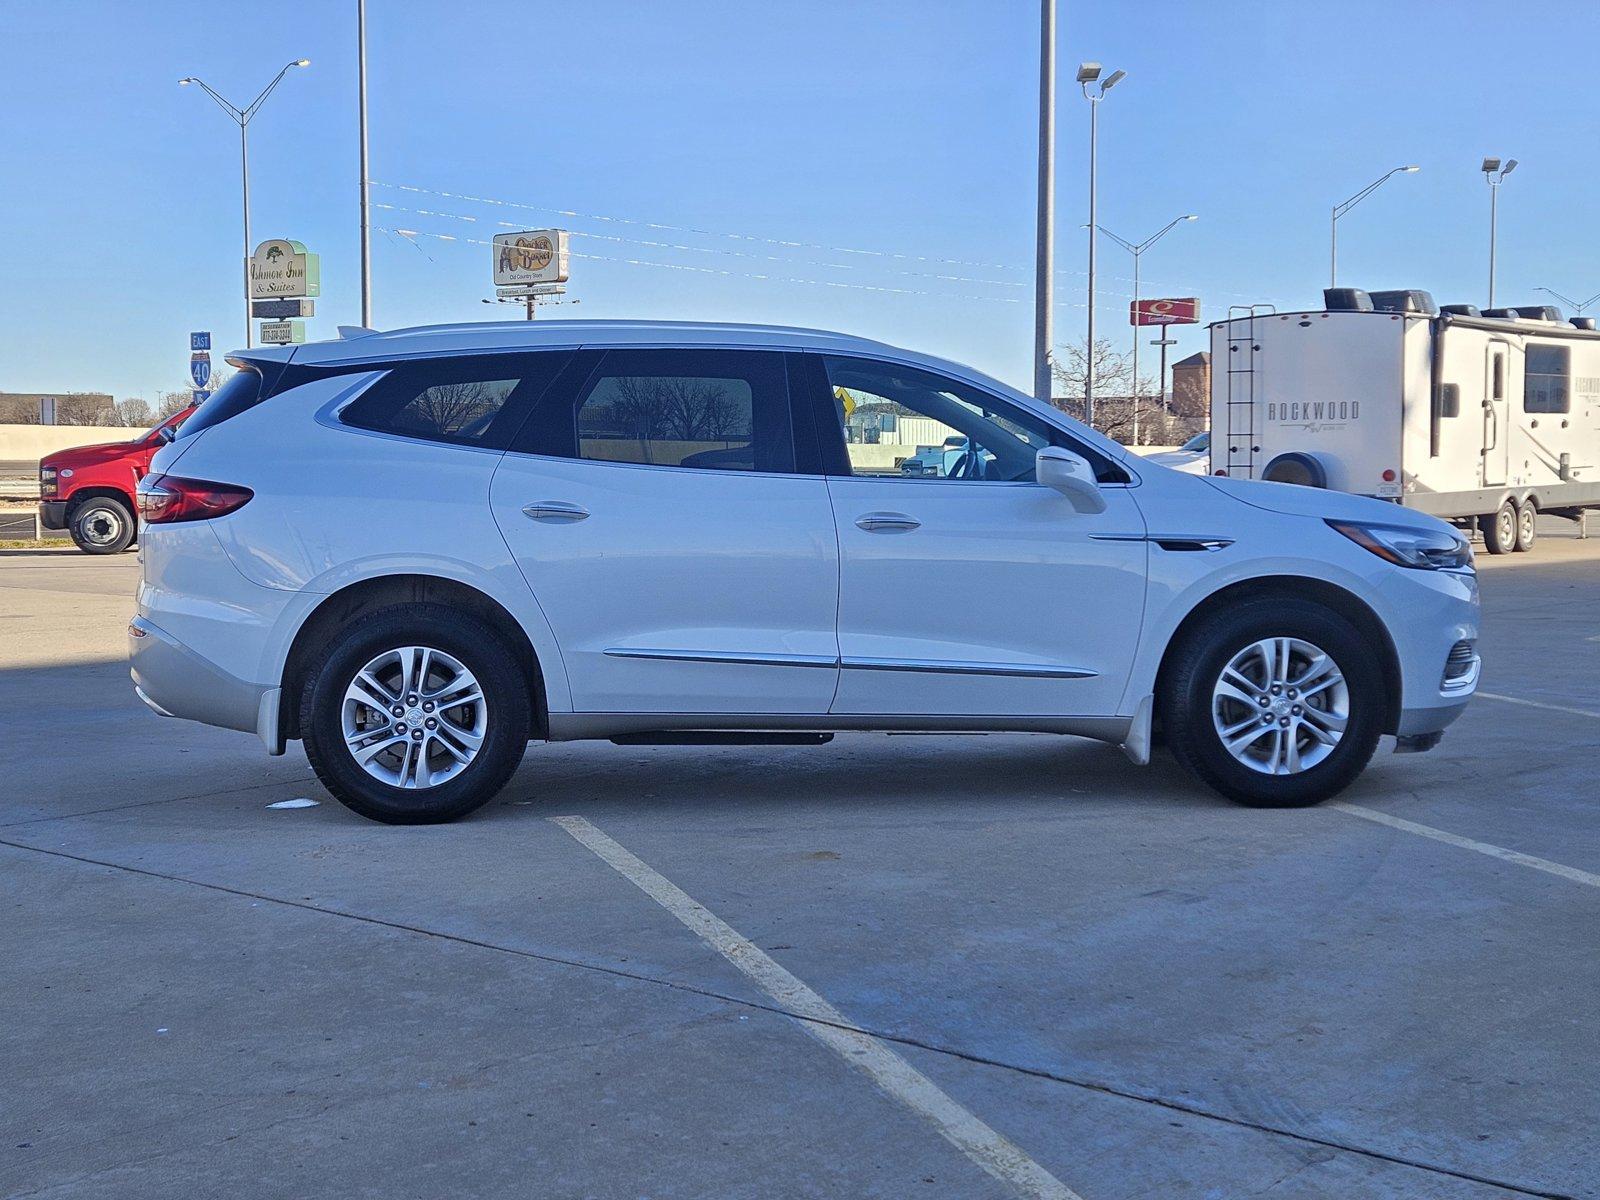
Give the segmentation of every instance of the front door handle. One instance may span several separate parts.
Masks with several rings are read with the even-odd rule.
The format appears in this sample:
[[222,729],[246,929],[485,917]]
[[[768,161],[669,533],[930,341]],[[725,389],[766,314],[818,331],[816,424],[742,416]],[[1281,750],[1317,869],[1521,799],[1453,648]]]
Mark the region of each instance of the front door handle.
[[590,514],[587,509],[577,504],[563,501],[547,500],[530,503],[522,508],[522,512],[531,519],[540,520],[577,521],[587,518]]
[[913,530],[920,527],[920,521],[904,513],[879,511],[864,514],[855,521],[857,527],[868,532],[901,532]]

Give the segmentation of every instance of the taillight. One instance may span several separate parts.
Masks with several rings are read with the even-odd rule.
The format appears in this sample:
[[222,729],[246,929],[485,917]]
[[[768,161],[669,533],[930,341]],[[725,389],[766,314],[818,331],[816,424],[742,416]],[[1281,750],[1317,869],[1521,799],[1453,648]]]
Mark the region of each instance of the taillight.
[[210,519],[235,511],[252,498],[254,492],[241,486],[167,475],[155,475],[141,480],[136,492],[141,517],[149,524],[171,523]]

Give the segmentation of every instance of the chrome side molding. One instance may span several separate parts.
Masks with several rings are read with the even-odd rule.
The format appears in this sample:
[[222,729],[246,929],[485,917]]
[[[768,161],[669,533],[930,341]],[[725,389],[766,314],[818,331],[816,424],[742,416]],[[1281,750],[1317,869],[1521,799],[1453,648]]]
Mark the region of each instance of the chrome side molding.
[[1097,677],[1099,672],[1065,665],[863,657],[839,657],[819,655],[623,647],[609,647],[602,652],[606,656],[615,658],[744,665],[777,666],[1015,677],[1080,679]]

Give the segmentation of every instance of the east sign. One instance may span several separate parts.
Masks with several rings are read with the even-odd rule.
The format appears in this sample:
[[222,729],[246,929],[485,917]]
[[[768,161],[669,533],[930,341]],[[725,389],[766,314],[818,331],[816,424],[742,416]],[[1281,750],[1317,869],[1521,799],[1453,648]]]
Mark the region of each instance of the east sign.
[[308,252],[301,242],[274,238],[259,244],[250,260],[250,296],[254,300],[306,297],[320,296],[320,256]]

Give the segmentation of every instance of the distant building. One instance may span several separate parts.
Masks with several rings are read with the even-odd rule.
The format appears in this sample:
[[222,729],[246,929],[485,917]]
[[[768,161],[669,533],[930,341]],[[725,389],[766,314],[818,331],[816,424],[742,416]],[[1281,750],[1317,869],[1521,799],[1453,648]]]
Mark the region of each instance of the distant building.
[[114,408],[114,399],[109,393],[0,393],[0,424],[61,425],[105,425]]
[[1176,362],[1171,367],[1172,412],[1180,416],[1204,419],[1209,411],[1211,375],[1211,357],[1209,352],[1201,351]]

